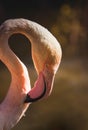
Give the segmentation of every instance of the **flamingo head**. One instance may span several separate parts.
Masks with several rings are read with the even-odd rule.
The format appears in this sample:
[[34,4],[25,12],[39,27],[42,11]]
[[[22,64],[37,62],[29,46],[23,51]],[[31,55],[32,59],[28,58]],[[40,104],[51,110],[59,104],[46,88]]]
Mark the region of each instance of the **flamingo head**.
[[51,39],[49,39],[48,45],[46,41],[45,43],[45,39],[39,46],[36,41],[36,45],[32,46],[32,56],[36,70],[38,74],[38,78],[34,85],[34,86],[31,90],[27,95],[25,102],[32,102],[42,98],[42,97],[46,97],[50,95],[52,91],[54,79],[60,63],[62,54],[61,48],[58,42],[53,35],[49,35],[51,36]]

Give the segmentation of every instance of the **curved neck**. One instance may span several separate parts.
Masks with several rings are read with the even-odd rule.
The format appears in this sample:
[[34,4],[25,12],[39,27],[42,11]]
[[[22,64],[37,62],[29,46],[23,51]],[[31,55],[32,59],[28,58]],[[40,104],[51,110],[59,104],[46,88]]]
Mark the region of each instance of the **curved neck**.
[[20,33],[24,35],[31,41],[34,39],[35,39],[39,40],[37,39],[41,38],[41,36],[42,32],[41,34],[43,27],[41,29],[41,25],[38,24],[29,20],[24,19],[20,18],[21,19],[8,20],[3,23],[0,27],[0,34],[2,38],[4,37],[5,39],[5,35],[8,39],[12,34],[16,33]]
[[[32,31],[36,31],[36,26],[34,30],[34,25],[31,24],[33,24],[30,20],[30,22],[27,20],[22,19],[18,19],[16,20],[8,20],[1,25],[0,28],[0,36],[1,34],[0,41],[1,46],[0,51],[0,59],[2,60],[9,70],[11,72],[12,76],[16,76],[15,75],[19,76],[19,74],[23,74],[25,72],[24,69],[26,69],[25,65],[21,62],[19,58],[15,55],[9,47],[8,44],[8,40],[11,35],[15,33],[20,33],[24,35],[30,40],[31,40],[33,36],[30,35],[34,35],[34,32]],[[13,73],[14,72],[16,73]]]
[[[36,57],[40,57],[40,52],[39,53],[38,51],[40,47],[40,51],[41,51],[41,48],[45,48],[43,47],[47,44],[43,45],[45,44],[40,44],[41,39],[41,37],[43,41],[47,35],[44,31],[45,31],[45,28],[44,28],[40,25],[34,22],[24,19],[15,19],[13,20],[8,20],[3,23],[0,27],[0,43],[2,44],[4,45],[2,45],[4,49],[3,48],[2,54],[5,48],[5,51],[8,51],[8,53],[4,53],[3,55],[4,57],[2,59],[8,67],[9,64],[9,67],[7,68],[11,68],[10,72],[11,71],[14,69],[19,71],[18,72],[21,70],[19,69],[23,67],[20,66],[23,66],[22,62],[15,56],[13,52],[9,49],[8,44],[8,40],[11,35],[16,33],[20,33],[24,35],[29,39],[32,44],[32,54],[33,58],[32,56],[34,63],[34,65],[38,73],[41,72],[42,68],[43,70],[43,61],[45,61],[46,56],[42,58],[45,60],[41,61],[41,67],[38,68],[38,65],[36,64],[37,62],[35,64]],[[5,59],[8,59],[9,61],[9,62],[8,64],[7,61],[5,61]],[[17,68],[15,65],[16,63],[18,67],[18,70]],[[43,52],[41,52],[41,53],[45,53]],[[10,53],[9,54],[9,55],[6,54]],[[40,62],[40,59],[39,60]]]
[[[27,69],[26,68],[25,66],[20,60],[12,51],[9,47],[9,46],[4,47],[6,48],[1,48],[3,49],[2,52],[3,53],[0,52],[1,53],[1,57],[0,57],[2,62],[5,64],[11,73],[12,76],[17,76],[21,75],[26,71],[23,71]],[[3,43],[2,42],[2,44],[3,44]]]

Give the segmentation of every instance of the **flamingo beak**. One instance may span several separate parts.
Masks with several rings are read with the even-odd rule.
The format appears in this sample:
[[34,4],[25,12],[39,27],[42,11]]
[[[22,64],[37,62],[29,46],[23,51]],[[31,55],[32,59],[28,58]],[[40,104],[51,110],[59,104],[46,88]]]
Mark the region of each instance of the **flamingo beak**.
[[46,78],[48,77],[41,72],[38,77],[37,81],[35,82],[34,86],[29,92],[28,94],[27,92],[26,98],[24,102],[25,103],[29,103],[34,102],[41,99],[41,98],[46,97],[49,95],[50,95],[52,88],[53,84],[52,86],[53,80],[48,78]]

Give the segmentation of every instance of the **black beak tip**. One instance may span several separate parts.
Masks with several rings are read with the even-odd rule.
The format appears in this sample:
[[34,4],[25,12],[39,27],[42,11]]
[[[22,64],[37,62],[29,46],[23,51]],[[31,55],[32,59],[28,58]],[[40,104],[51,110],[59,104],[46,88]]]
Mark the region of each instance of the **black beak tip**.
[[32,101],[33,99],[29,96],[31,95],[29,95],[27,93],[26,98],[24,102],[25,103],[33,102]]
[[26,95],[26,99],[25,99],[24,103],[30,103],[35,102],[43,97],[44,97],[44,96],[46,92],[46,84],[44,87],[43,93],[39,96],[35,98],[31,98],[29,94]]

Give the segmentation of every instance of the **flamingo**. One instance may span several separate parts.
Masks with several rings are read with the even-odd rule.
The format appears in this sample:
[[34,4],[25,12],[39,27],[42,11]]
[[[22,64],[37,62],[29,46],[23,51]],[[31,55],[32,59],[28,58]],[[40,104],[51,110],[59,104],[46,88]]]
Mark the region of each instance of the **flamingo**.
[[[0,59],[7,67],[11,74],[11,81],[9,89],[5,98],[1,103],[0,106],[0,130],[9,130],[15,126],[20,120],[24,115],[26,111],[31,103],[40,99],[44,97],[44,98],[49,96],[52,90],[55,76],[61,61],[62,53],[61,47],[59,43],[56,39],[46,28],[35,22],[26,19],[20,18],[16,19],[10,19],[1,24],[0,29]],[[10,36],[18,33],[24,35],[30,40],[32,49],[32,57],[34,65],[38,75],[38,77],[35,83],[33,88],[31,90],[30,80],[26,66],[22,63],[22,62],[14,53],[10,48],[8,44],[8,40]]]

